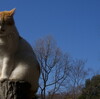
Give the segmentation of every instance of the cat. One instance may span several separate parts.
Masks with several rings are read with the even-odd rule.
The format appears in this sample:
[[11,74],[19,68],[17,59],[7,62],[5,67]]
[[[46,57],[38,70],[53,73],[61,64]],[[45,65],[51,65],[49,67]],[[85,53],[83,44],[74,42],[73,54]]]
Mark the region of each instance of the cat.
[[40,66],[38,62],[35,54],[32,48],[29,43],[20,36],[15,25],[14,18],[13,18],[15,11],[15,9],[13,9],[9,11],[1,11],[0,14],[0,80],[8,79],[11,80],[19,80],[17,81],[23,80],[29,82],[32,86],[32,91],[35,92],[36,92],[38,88],[38,84],[40,73]]

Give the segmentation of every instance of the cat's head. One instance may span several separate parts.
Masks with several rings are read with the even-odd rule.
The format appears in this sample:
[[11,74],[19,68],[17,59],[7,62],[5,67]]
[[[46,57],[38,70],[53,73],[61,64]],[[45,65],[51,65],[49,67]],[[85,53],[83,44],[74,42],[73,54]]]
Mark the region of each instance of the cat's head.
[[13,24],[14,26],[14,21],[13,17],[15,10],[15,8],[9,11],[4,11],[0,12],[0,35],[6,34],[3,32],[7,32],[5,31],[8,30],[8,28],[10,28]]

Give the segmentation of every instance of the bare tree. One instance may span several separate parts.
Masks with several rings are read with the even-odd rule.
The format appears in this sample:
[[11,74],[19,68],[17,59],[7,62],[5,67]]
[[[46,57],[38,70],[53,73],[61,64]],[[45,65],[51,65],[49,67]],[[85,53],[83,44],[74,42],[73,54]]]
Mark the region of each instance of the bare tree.
[[71,95],[72,95],[72,99],[77,99],[78,94],[82,91],[82,86],[83,88],[84,83],[89,71],[87,70],[89,69],[85,69],[85,61],[81,60],[74,60],[72,63],[71,67],[71,71],[69,77],[68,81],[69,79],[69,90],[68,90]]
[[59,49],[61,48],[58,48],[56,43],[54,39],[50,36],[48,36],[42,39],[37,40],[35,46],[33,48],[36,54],[38,59],[41,66],[41,72],[40,83],[41,99],[45,99],[46,97],[46,95],[48,87],[53,86],[51,87],[52,89],[52,94],[53,94],[58,91],[61,85],[68,75],[69,73],[69,67],[70,69],[69,61],[70,63],[69,58],[70,57],[66,54],[63,54],[61,50]]

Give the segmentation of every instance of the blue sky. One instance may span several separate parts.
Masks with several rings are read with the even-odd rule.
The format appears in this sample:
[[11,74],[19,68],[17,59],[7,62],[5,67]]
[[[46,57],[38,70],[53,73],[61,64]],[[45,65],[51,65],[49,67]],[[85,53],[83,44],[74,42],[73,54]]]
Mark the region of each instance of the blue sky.
[[0,0],[0,9],[1,11],[5,10],[9,10],[13,8],[16,8],[15,18],[16,24],[21,36],[22,36],[32,45],[36,40],[40,38],[48,35],[52,35],[56,40],[58,45],[64,52],[68,52],[73,58],[82,59],[88,60],[86,66],[91,68],[97,71],[100,69],[100,0],[7,0]]

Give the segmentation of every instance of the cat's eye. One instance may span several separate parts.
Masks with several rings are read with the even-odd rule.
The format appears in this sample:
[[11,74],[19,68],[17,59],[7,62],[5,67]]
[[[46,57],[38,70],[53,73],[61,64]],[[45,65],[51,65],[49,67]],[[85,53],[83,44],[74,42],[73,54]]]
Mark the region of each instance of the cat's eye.
[[7,19],[10,19],[11,17],[12,16],[7,16]]
[[7,17],[5,21],[4,22],[5,24],[10,25],[11,25],[12,21],[12,18],[11,17]]

